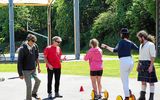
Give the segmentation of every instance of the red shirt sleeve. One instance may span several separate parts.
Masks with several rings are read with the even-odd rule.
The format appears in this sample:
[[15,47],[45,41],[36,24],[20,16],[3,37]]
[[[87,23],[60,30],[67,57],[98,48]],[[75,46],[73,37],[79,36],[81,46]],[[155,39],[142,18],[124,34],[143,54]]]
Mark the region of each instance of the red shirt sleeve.
[[62,55],[62,51],[60,47],[60,57]]
[[49,49],[45,48],[44,53],[44,57],[47,58],[48,54],[48,50]]

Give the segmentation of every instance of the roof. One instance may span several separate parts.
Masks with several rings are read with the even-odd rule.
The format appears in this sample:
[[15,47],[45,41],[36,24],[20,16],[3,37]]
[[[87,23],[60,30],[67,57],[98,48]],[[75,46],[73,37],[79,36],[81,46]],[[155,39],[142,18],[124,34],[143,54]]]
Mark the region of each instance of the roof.
[[[13,0],[14,5],[19,6],[46,6],[51,5],[49,4],[53,1],[51,0]],[[10,0],[0,0],[0,5],[8,5],[9,1]]]

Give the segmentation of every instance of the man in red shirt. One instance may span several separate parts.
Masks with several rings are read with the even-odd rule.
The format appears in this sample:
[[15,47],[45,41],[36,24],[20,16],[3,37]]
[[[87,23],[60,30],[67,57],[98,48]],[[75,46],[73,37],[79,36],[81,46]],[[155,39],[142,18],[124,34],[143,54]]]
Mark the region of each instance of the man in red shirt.
[[55,97],[60,97],[60,98],[64,97],[60,95],[59,92],[60,79],[61,73],[61,58],[62,52],[60,47],[59,46],[62,41],[62,39],[58,36],[56,36],[52,38],[53,43],[51,43],[53,44],[45,48],[44,53],[44,59],[46,64],[48,77],[48,82],[47,86],[48,98],[52,99],[52,84],[53,74],[54,72],[55,80],[55,92],[54,90],[55,94]]

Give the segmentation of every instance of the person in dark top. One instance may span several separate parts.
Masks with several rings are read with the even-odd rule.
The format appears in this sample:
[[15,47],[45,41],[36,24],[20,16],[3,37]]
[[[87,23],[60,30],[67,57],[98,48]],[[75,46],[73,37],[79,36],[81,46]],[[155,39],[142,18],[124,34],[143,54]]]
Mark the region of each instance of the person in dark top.
[[129,75],[133,68],[134,64],[131,54],[131,50],[134,49],[132,50],[136,50],[138,51],[139,49],[137,45],[131,41],[129,39],[129,33],[127,28],[122,28],[120,34],[121,32],[121,36],[122,40],[121,39],[115,48],[113,48],[105,44],[102,44],[101,47],[107,49],[112,52],[117,52],[118,54],[118,56],[120,60],[120,74],[123,86],[123,88],[125,96],[125,100],[129,100],[130,95],[129,88]]
[[[37,92],[41,81],[40,80],[37,76],[36,73],[36,65],[38,65],[38,72],[40,72],[40,70],[38,58],[39,54],[38,53],[38,46],[35,45],[35,43],[37,39],[35,35],[29,34],[27,37],[27,41],[22,44],[18,51],[18,62],[17,64],[18,72],[20,79],[24,79],[26,84],[26,90],[27,88],[26,94],[27,92],[26,96],[26,100],[32,100],[32,97],[36,98],[40,98],[37,96]],[[33,77],[35,81],[34,87],[32,92],[32,86],[31,77]]]

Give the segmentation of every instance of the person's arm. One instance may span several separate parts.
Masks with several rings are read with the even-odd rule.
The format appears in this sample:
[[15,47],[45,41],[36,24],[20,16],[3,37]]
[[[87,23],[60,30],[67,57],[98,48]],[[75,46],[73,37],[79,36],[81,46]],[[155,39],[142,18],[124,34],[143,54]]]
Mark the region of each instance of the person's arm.
[[111,52],[115,51],[113,50],[115,49],[105,44],[102,44],[101,47],[107,49]]
[[67,60],[66,56],[62,56],[63,54],[61,48],[59,46],[60,52],[60,61],[63,62],[61,61],[66,61]]
[[139,60],[137,66],[136,71],[139,72],[139,69],[140,65]]
[[155,58],[153,57],[151,57],[151,61],[150,65],[148,69],[149,73],[151,73],[153,71],[154,61]]
[[136,44],[132,42],[131,48],[134,50],[139,51],[139,49],[137,45]]
[[39,74],[41,72],[39,60],[39,49],[37,44],[35,44],[35,51],[36,57],[36,61],[38,72]]
[[48,66],[50,70],[53,70],[53,66],[49,63],[46,57],[44,57],[44,60],[45,62]]
[[48,55],[47,48],[44,50],[44,60],[45,62],[48,66],[50,70],[53,70],[53,66],[48,62],[47,55]]
[[23,79],[23,76],[22,69],[24,57],[24,53],[22,48],[21,47],[18,53],[18,57],[17,68],[20,79]]
[[[138,62],[137,69],[136,67],[137,72],[139,72],[140,64],[139,60],[138,58]],[[139,54],[140,56],[141,45],[139,47]]]
[[150,60],[151,58],[151,62],[150,65],[148,69],[148,70],[150,74],[153,70],[154,62],[156,55],[155,45],[153,44],[151,44],[149,48],[149,51],[151,56]]
[[39,60],[38,58],[36,61],[38,68],[37,66],[38,72],[39,74],[41,72]]
[[86,61],[90,59],[90,56],[91,54],[89,50],[84,57],[85,62]]

